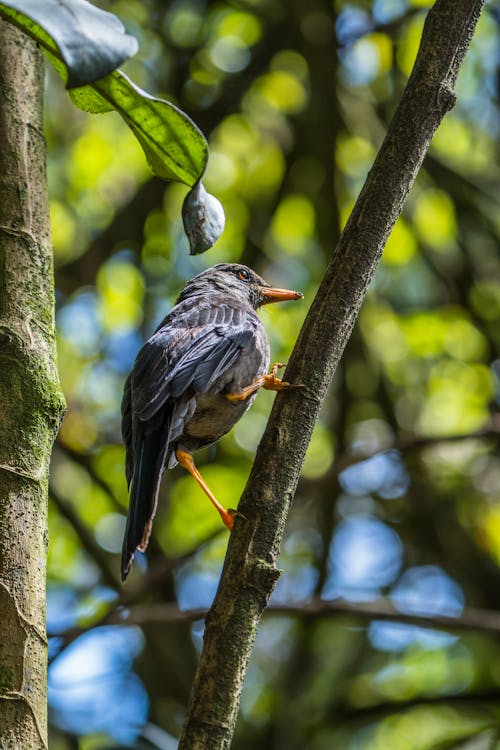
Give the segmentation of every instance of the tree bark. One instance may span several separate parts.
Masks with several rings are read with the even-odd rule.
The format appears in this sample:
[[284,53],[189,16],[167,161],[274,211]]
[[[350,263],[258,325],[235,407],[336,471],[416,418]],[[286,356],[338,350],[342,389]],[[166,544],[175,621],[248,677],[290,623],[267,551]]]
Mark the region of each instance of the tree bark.
[[44,67],[41,53],[34,42],[8,23],[0,21],[0,422],[0,747],[4,750],[36,750],[47,747],[47,644],[45,632],[45,577],[47,542],[48,469],[51,449],[64,409],[56,366],[53,269],[45,165],[45,144],[42,129]]
[[384,141],[338,244],[300,334],[284,377],[289,382],[306,384],[307,388],[281,392],[277,395],[267,428],[258,449],[253,469],[239,505],[243,518],[237,518],[231,536],[218,592],[207,618],[203,647],[179,750],[220,750],[229,748],[234,730],[244,678],[259,621],[279,574],[275,565],[289,508],[294,495],[305,454],[326,390],[332,379],[385,244],[429,147],[434,132],[455,101],[454,86],[461,63],[469,45],[483,5],[483,0],[437,0],[427,17],[419,51],[413,71]]

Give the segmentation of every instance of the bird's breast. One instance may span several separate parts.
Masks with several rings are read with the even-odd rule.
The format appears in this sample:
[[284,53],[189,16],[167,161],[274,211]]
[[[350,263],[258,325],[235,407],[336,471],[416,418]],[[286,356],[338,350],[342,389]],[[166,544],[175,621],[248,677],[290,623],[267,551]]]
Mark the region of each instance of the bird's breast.
[[249,407],[255,396],[251,396],[247,400],[235,403],[228,400],[223,393],[217,394],[206,394],[198,396],[196,400],[196,409],[192,417],[185,426],[183,436],[181,440],[182,444],[186,444],[186,438],[193,450],[215,442],[232,428]]

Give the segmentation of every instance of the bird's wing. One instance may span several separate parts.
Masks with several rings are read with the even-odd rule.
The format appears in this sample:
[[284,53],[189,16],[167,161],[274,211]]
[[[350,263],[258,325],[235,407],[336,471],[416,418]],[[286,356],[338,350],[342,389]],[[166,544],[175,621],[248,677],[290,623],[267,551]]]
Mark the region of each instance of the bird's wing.
[[250,346],[256,334],[254,321],[248,311],[225,304],[216,306],[203,305],[197,309],[173,317],[151,337],[138,355],[131,378],[131,405],[133,413],[140,421],[147,422],[161,409],[169,398],[178,399],[186,393],[194,395],[207,392],[222,375],[234,364],[241,352]]
[[122,403],[122,432],[126,448],[126,468],[127,482],[131,485],[129,511],[122,557],[122,580],[127,576],[136,548],[146,549],[155,512],[161,477],[173,429],[178,437],[195,409],[195,394],[205,393],[234,364],[241,352],[250,346],[256,334],[254,314],[227,304],[213,305],[200,303],[195,309],[181,309],[170,315],[140,351],[131,374],[126,381]]

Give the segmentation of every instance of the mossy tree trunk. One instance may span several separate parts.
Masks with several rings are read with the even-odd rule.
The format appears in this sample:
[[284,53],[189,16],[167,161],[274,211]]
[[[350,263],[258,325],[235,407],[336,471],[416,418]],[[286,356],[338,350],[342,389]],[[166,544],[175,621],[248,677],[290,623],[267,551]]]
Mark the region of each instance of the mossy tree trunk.
[[45,633],[45,578],[47,543],[48,468],[51,450],[64,408],[57,372],[54,327],[54,285],[45,165],[45,146],[42,125],[44,67],[42,56],[35,44],[11,25],[0,21],[0,523],[0,747],[4,750],[34,750],[47,747],[47,645]]

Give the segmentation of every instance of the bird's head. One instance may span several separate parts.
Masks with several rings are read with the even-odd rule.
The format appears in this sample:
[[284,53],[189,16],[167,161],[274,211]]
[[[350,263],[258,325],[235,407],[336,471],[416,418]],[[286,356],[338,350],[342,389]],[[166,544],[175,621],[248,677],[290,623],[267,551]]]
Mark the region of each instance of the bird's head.
[[179,297],[179,301],[191,296],[205,295],[213,292],[226,294],[232,298],[250,304],[255,310],[262,305],[285,300],[297,300],[303,298],[303,293],[290,290],[272,287],[250,268],[241,264],[218,264],[202,272],[188,282]]

